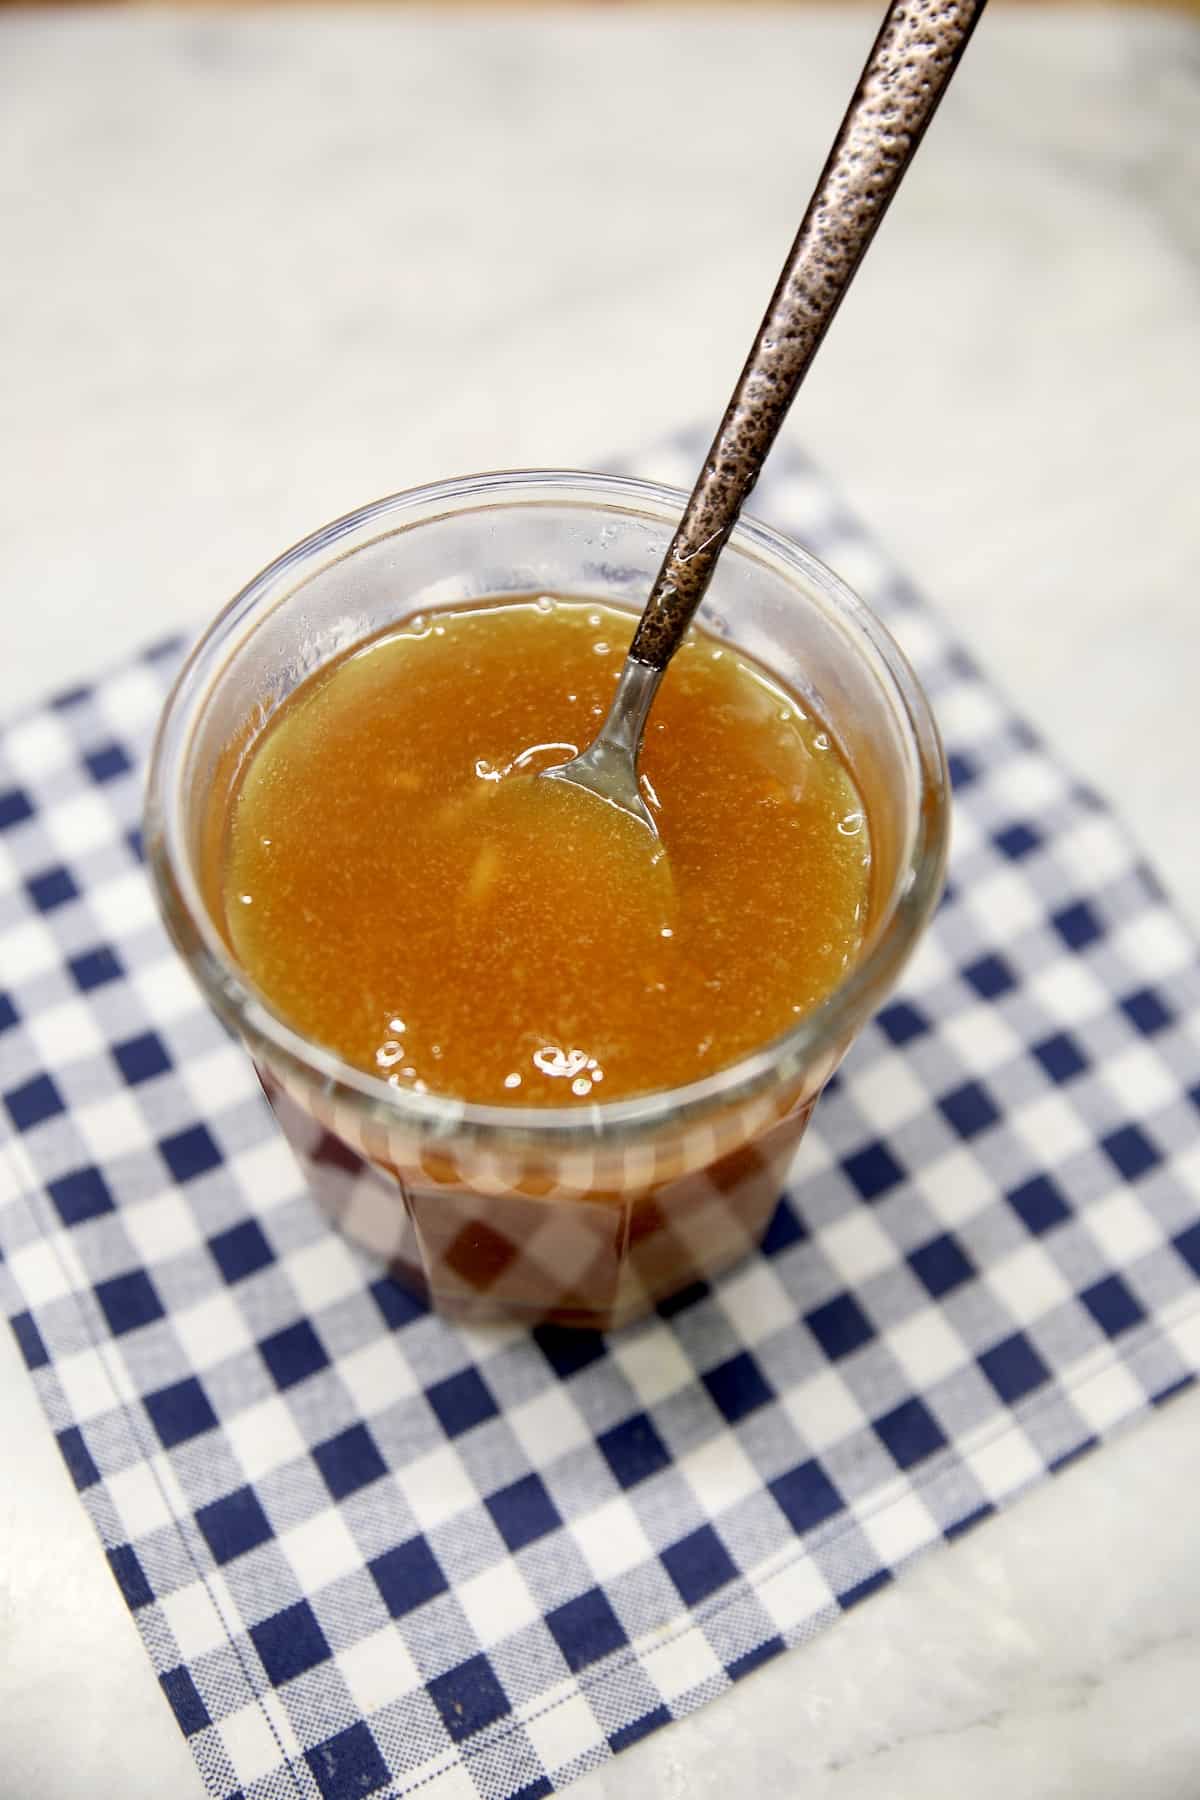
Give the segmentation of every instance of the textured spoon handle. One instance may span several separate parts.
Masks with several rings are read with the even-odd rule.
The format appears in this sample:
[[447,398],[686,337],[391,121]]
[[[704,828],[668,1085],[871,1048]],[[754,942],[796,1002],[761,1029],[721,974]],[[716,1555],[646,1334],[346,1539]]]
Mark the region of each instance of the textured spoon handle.
[[735,390],[655,583],[630,649],[632,659],[662,670],[680,643],[801,382],[945,91],[984,5],[984,0],[894,0],[885,18]]

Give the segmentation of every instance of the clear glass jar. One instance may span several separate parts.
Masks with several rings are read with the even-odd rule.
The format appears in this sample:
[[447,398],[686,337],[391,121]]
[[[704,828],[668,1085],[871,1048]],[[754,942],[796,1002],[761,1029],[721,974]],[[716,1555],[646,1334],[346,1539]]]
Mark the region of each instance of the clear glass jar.
[[340,1221],[446,1312],[472,1318],[503,1316],[612,1329],[689,1284],[714,1276],[759,1243],[816,1097],[863,1022],[888,993],[937,901],[946,856],[948,787],[941,743],[925,697],[896,643],[839,578],[800,548],[752,520],[740,523],[724,553],[698,622],[748,652],[821,715],[837,737],[865,801],[873,849],[871,919],[862,954],[836,991],[784,1035],[705,1079],[668,1091],[562,1109],[483,1105],[396,1089],[294,1031],[249,984],[222,931],[220,895],[209,888],[240,760],[282,701],[317,668],[402,617],[487,596],[542,591],[640,609],[685,501],[682,493],[631,480],[563,472],[469,476],[386,498],[322,529],[274,561],[220,614],[192,652],[164,709],[149,776],[145,844],[168,928],[212,1007],[241,1035],[293,1144],[315,1171],[337,1171]]

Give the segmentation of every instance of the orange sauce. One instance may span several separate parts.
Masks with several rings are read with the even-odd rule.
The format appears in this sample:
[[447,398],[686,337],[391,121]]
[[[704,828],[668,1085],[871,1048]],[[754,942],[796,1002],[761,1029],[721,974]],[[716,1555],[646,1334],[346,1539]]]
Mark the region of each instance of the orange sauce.
[[696,630],[672,662],[651,713],[640,768],[666,857],[657,861],[649,833],[594,797],[531,777],[588,744],[605,712],[635,623],[632,615],[596,602],[528,596],[413,617],[315,674],[286,701],[246,756],[230,805],[218,876],[230,942],[249,977],[278,1013],[301,1032],[392,1084],[490,1104],[581,1106],[699,1080],[778,1036],[831,991],[858,953],[867,920],[870,848],[862,803],[828,726],[738,650]]

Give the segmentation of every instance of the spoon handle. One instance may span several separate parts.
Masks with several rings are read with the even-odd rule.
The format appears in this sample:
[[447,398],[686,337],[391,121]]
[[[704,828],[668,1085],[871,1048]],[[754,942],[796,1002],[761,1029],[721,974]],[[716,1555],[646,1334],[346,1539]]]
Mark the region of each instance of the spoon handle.
[[745,365],[655,583],[630,648],[630,659],[661,671],[678,648],[795,395],[934,114],[986,0],[892,0]]

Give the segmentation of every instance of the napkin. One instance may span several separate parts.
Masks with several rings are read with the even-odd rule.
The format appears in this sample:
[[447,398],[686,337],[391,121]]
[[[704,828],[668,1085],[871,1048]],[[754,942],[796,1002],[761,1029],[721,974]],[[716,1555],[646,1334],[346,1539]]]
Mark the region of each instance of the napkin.
[[[779,451],[753,509],[829,561],[886,619],[918,669],[946,734],[957,801],[951,879],[944,903],[898,994],[864,1033],[821,1102],[761,1249],[713,1286],[693,1288],[621,1334],[454,1326],[431,1313],[329,1224],[239,1049],[207,1011],[157,923],[138,835],[144,757],[181,648],[163,645],[0,731],[0,1222],[2,1297],[51,1428],[209,1792],[224,1799],[534,1800],[726,1690],[866,1599],[917,1553],[964,1530],[1195,1377],[1200,1361],[1200,973],[1195,944],[1117,820],[1012,711],[800,454]],[[689,484],[703,446],[689,437],[660,447],[633,470]]]

